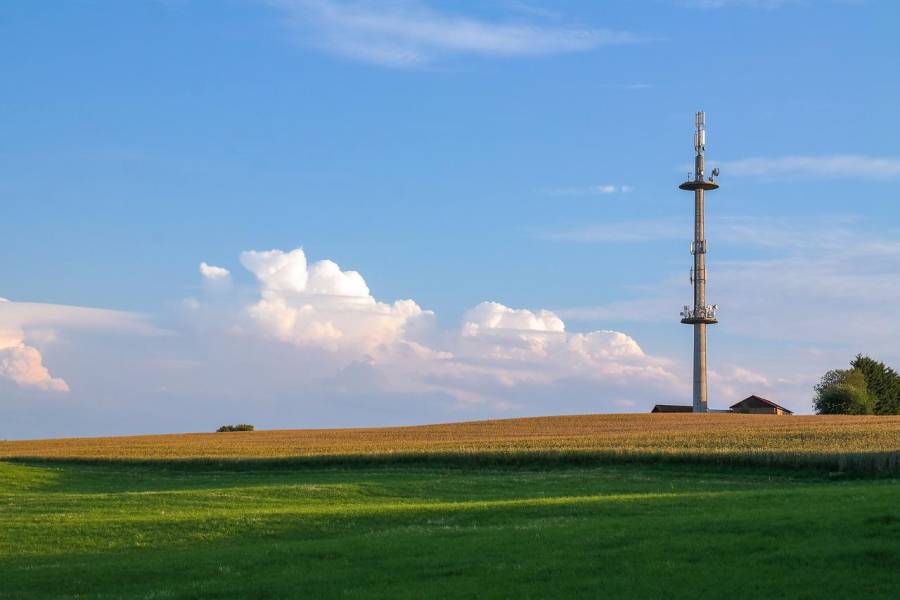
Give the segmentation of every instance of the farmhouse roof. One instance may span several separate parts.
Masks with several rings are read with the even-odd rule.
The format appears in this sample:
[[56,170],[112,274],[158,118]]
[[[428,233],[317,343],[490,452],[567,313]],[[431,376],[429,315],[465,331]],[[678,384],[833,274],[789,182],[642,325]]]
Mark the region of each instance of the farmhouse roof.
[[745,403],[749,401],[756,401],[761,403],[781,410],[789,414],[793,414],[793,411],[776,403],[762,397],[756,395],[752,395],[734,404],[730,407],[732,410],[740,408]]
[[656,404],[651,412],[658,413],[676,413],[693,412],[692,406],[688,405],[680,405],[660,404]]

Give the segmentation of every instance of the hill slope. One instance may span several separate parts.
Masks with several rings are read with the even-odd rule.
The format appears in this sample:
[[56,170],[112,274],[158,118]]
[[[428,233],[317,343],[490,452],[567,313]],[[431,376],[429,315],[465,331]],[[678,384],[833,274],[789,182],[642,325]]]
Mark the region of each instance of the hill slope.
[[865,469],[896,470],[900,448],[900,417],[806,416],[783,417],[735,414],[679,415],[624,414],[540,417],[407,427],[337,429],[281,430],[225,433],[206,433],[0,442],[0,458],[38,458],[162,460],[205,459],[364,458],[378,460],[478,457],[496,460],[608,458],[701,460],[718,462],[765,463],[789,465],[816,464],[834,468],[862,465]]
[[[572,597],[763,598],[838,597],[895,598],[900,560],[900,515],[898,505],[897,465],[900,418],[767,417],[735,415],[599,415],[507,420],[405,428],[276,431],[10,442],[0,442],[0,598],[371,597],[375,598]],[[881,472],[878,477],[837,477],[812,469],[740,468],[735,463]]]

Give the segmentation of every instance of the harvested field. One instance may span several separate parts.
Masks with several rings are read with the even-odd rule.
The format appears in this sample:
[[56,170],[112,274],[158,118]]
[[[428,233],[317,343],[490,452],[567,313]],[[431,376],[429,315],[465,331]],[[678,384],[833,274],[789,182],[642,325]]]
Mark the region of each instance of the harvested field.
[[812,416],[779,417],[766,415],[694,414],[657,415],[628,414],[543,417],[390,428],[283,430],[225,433],[206,433],[0,442],[0,458],[35,458],[165,460],[198,459],[335,459],[377,461],[478,459],[503,462],[538,460],[667,460],[732,464],[766,464],[786,466],[815,466],[838,470],[897,471],[900,454],[900,417]]

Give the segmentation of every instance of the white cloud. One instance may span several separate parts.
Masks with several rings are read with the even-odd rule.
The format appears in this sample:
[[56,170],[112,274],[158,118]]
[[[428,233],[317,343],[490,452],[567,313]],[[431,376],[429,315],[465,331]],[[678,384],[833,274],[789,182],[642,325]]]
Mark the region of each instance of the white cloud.
[[733,367],[731,371],[730,376],[736,381],[740,383],[760,385],[761,386],[769,386],[769,379],[765,376],[748,369],[740,367]]
[[[496,302],[481,303],[465,313],[457,326],[438,328],[433,314],[412,300],[386,301],[376,298],[362,275],[328,260],[309,262],[303,250],[244,251],[239,260],[257,280],[252,286],[236,285],[174,305],[165,333],[135,314],[86,308],[0,301],[0,419],[16,437],[203,429],[228,421],[245,420],[263,427],[362,425],[429,422],[491,417],[649,409],[654,402],[689,396],[689,386],[674,374],[672,362],[646,353],[632,336],[613,330],[570,332],[558,315],[548,310],[512,308]],[[71,387],[64,403],[58,393]]]
[[602,45],[630,43],[637,41],[636,35],[626,32],[597,29],[571,28],[526,24],[517,22],[495,23],[475,18],[438,12],[422,2],[411,0],[390,3],[360,2],[346,2],[334,0],[271,0],[270,4],[284,11],[293,25],[315,45],[348,58],[386,66],[405,67],[428,64],[441,57],[457,54],[503,57],[554,54],[589,50]]
[[354,271],[343,271],[334,261],[324,260],[308,265],[304,251],[300,248],[287,252],[278,250],[242,252],[240,261],[258,279],[260,299],[246,310],[252,321],[266,334],[284,341],[300,345],[319,345],[334,350],[339,349],[362,352],[374,352],[384,345],[404,339],[404,334],[420,327],[425,327],[432,316],[431,311],[423,311],[413,300],[399,300],[391,304],[375,300],[362,276]]
[[305,291],[308,277],[306,258],[302,249],[296,249],[286,253],[279,250],[274,250],[265,252],[251,251],[244,252],[240,258],[242,265],[254,274],[267,291],[300,292]]
[[210,265],[205,262],[201,262],[199,269],[200,274],[202,275],[204,279],[212,281],[220,281],[228,279],[230,275],[230,271],[226,268]]
[[45,391],[68,392],[69,388],[66,382],[62,379],[51,376],[47,368],[43,365],[41,353],[35,348],[25,344],[23,331],[10,328],[0,329],[0,378],[9,379],[24,388],[32,388]]
[[632,358],[644,358],[646,355],[634,339],[624,333],[608,330],[602,330],[593,332],[572,335],[569,340],[569,347],[574,351],[592,359],[625,357]]
[[161,336],[169,333],[150,323],[144,315],[124,311],[52,304],[8,301],[0,303],[0,327],[17,328],[27,330],[42,329],[91,330],[111,331],[146,336]]
[[463,331],[465,335],[477,335],[480,331],[489,330],[503,330],[536,332],[554,332],[563,333],[565,324],[552,312],[545,310],[534,312],[524,309],[512,309],[495,302],[483,302],[466,313]]
[[732,175],[737,176],[783,178],[794,177],[875,179],[894,179],[900,177],[900,158],[844,154],[840,155],[771,157],[758,157],[715,163],[721,170],[724,176]]
[[[510,308],[495,302],[484,302],[467,312],[454,355],[459,363],[474,368],[510,386],[520,383],[549,385],[565,379],[580,380],[587,388],[600,382],[607,384],[614,382],[633,385],[636,390],[665,383],[677,383],[667,361],[647,356],[633,338],[621,332],[604,330],[581,333],[567,333],[563,322],[555,313],[545,310],[533,311]],[[516,396],[508,396],[507,403],[516,404]]]
[[[483,302],[465,313],[460,331],[436,332],[432,315],[410,299],[386,303],[374,298],[360,273],[341,270],[337,264],[326,259],[308,265],[303,249],[288,251],[248,251],[241,254],[241,263],[258,278],[260,298],[245,309],[253,326],[246,330],[296,345],[333,351],[352,360],[367,360],[402,389],[437,389],[471,401],[479,395],[471,389],[471,381],[492,381],[507,388],[526,381],[548,383],[564,377],[647,376],[653,380],[672,378],[661,361],[646,356],[635,340],[614,330],[567,334],[564,323],[553,311],[515,309],[496,302]],[[436,387],[426,381],[438,379],[442,383]]]
[[47,345],[59,341],[59,331],[113,331],[130,334],[159,336],[165,332],[148,323],[143,316],[120,311],[38,303],[14,302],[3,299],[0,303],[0,378],[11,380],[21,387],[46,391],[68,392],[69,387],[65,380],[52,376],[44,365],[42,353],[31,344]]
[[[551,311],[511,308],[496,302],[483,302],[466,312],[459,330],[437,330],[432,311],[424,310],[413,300],[401,300],[390,303],[375,299],[361,274],[343,270],[330,259],[309,263],[302,248],[289,251],[248,251],[241,254],[240,261],[258,280],[258,298],[234,310],[222,329],[284,342],[310,351],[329,353],[337,365],[356,365],[352,373],[366,373],[366,381],[377,382],[384,393],[440,395],[454,399],[461,406],[480,406],[495,410],[510,410],[528,404],[528,397],[539,396],[562,384],[600,390],[606,386],[632,386],[623,394],[638,398],[649,389],[678,390],[678,383],[666,361],[646,355],[634,339],[623,333],[605,330],[582,333],[567,333],[563,321]],[[192,312],[203,311],[206,306],[194,300]],[[522,386],[532,386],[523,396]],[[616,408],[602,400],[600,406]]]

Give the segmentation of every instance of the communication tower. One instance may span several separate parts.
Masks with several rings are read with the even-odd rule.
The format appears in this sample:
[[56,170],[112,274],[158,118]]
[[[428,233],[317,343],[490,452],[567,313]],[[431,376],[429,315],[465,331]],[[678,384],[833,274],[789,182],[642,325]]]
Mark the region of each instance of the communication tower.
[[708,190],[716,190],[719,186],[713,179],[719,175],[718,169],[713,169],[710,178],[705,177],[704,157],[706,137],[704,112],[696,112],[694,143],[696,152],[694,171],[678,188],[694,192],[694,239],[690,247],[693,258],[693,266],[690,279],[693,286],[693,307],[685,305],[681,314],[682,323],[692,325],[694,330],[693,379],[693,412],[708,412],[707,387],[707,349],[706,326],[717,323],[716,314],[718,306],[706,304],[706,288],[707,274],[705,257],[708,248],[704,230],[704,193]]

